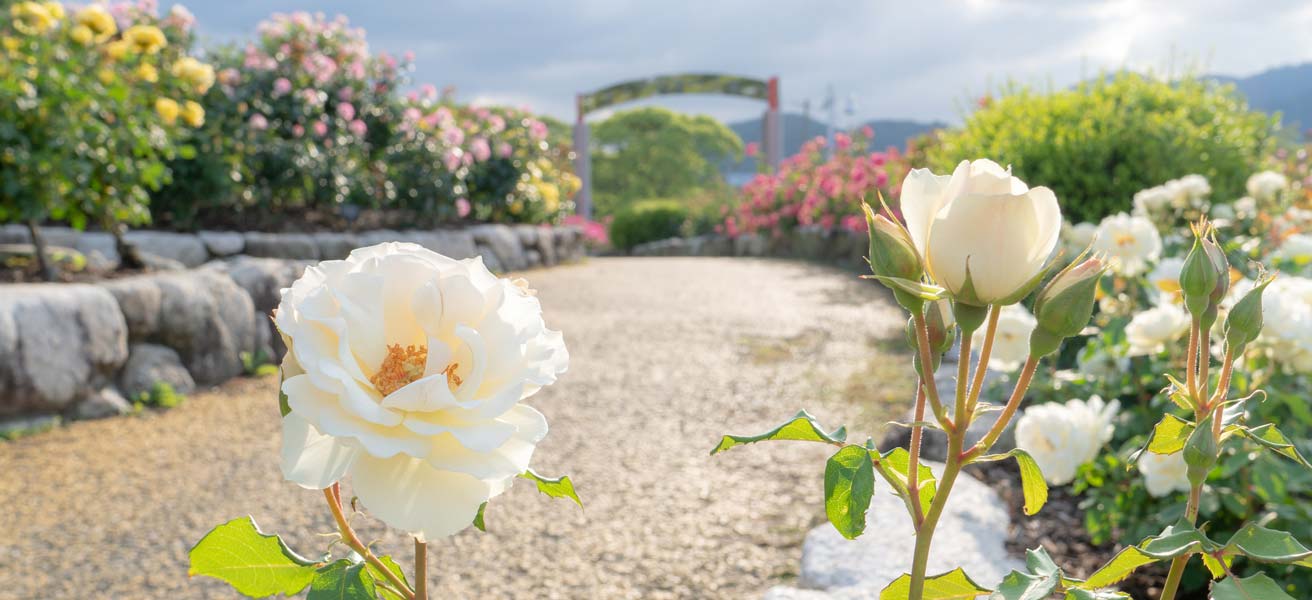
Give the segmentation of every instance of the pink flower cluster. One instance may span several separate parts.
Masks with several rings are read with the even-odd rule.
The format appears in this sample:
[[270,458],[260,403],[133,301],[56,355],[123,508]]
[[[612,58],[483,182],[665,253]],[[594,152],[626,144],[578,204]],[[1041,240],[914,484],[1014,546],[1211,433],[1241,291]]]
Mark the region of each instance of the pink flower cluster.
[[401,129],[415,136],[430,136],[444,145],[442,160],[447,170],[453,171],[495,158],[511,158],[519,148],[525,156],[533,153],[526,147],[545,141],[548,134],[548,126],[525,110],[504,107],[492,108],[456,105],[440,97],[435,87],[428,85],[407,94]]
[[883,152],[867,152],[873,132],[866,128],[854,136],[842,132],[835,136],[832,157],[824,154],[829,141],[820,136],[805,143],[799,153],[784,160],[776,172],[758,174],[742,190],[740,203],[733,209],[723,207],[724,221],[715,231],[732,236],[756,232],[779,236],[796,227],[814,225],[830,231],[840,228],[851,231],[865,231],[866,225],[860,208],[861,202],[877,203],[879,194],[892,203],[899,189],[889,174],[902,175],[905,158],[896,148],[890,148]]
[[561,222],[566,225],[581,227],[586,242],[594,247],[604,247],[609,246],[608,227],[607,223],[589,220],[581,215],[573,214],[565,217]]

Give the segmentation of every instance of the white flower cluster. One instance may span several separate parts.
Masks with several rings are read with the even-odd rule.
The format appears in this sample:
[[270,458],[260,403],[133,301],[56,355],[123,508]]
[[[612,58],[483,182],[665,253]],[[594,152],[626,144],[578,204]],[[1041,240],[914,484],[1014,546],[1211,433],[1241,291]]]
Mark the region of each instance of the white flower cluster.
[[1280,196],[1289,188],[1289,179],[1283,174],[1268,170],[1253,174],[1246,182],[1246,189],[1250,197],[1260,203],[1268,205],[1276,203],[1280,200]]
[[1040,404],[1026,409],[1016,424],[1016,445],[1033,456],[1047,481],[1055,485],[1063,485],[1073,480],[1079,466],[1096,458],[1101,447],[1110,440],[1114,431],[1113,421],[1119,408],[1117,400],[1107,403],[1095,395],[1086,400],[1072,399],[1063,404],[1055,403]]
[[1151,220],[1141,216],[1122,213],[1105,217],[1097,227],[1093,244],[1094,251],[1106,253],[1113,272],[1125,276],[1134,276],[1146,272],[1152,263],[1160,257],[1163,247],[1161,236]]
[[1209,206],[1207,199],[1211,192],[1211,186],[1203,175],[1191,174],[1136,193],[1134,197],[1134,215],[1148,218],[1158,225],[1168,227],[1173,226],[1176,219],[1188,211],[1193,210],[1197,211],[1206,210]]
[[[1296,372],[1312,373],[1312,279],[1281,274],[1272,282],[1263,294],[1263,328],[1255,345],[1266,352],[1274,361]],[[1236,284],[1230,296],[1236,300],[1251,288],[1252,282],[1245,280]]]
[[1134,315],[1125,328],[1125,336],[1129,345],[1128,356],[1139,356],[1155,354],[1165,351],[1166,346],[1178,340],[1188,332],[1192,321],[1186,311],[1178,305],[1170,303],[1164,303]]
[[[1019,303],[1004,307],[1000,311],[995,336],[987,367],[994,371],[1014,372],[1022,366],[1030,354],[1029,342],[1031,335],[1037,324],[1035,317]],[[976,348],[982,347],[985,339],[985,328],[981,327],[973,334],[972,343]]]

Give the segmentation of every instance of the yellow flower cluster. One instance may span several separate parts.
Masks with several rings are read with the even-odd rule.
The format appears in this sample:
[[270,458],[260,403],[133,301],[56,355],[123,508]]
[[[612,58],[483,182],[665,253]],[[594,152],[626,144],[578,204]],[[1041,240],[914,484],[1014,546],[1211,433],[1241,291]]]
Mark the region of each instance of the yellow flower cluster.
[[54,27],[65,15],[62,5],[57,2],[49,2],[43,3],[31,1],[23,1],[10,6],[10,16],[15,27],[19,32],[30,35],[35,35],[43,33]]
[[187,56],[179,59],[173,66],[171,71],[174,76],[182,79],[194,87],[198,93],[203,94],[208,91],[215,81],[215,72],[213,67],[194,58]]
[[158,98],[155,102],[155,110],[165,125],[174,125],[180,117],[186,125],[193,127],[201,127],[205,121],[205,112],[202,106],[196,102],[189,100],[180,105],[177,101],[170,98]]
[[118,31],[116,22],[113,17],[103,5],[95,4],[90,4],[77,12],[74,19],[76,24],[71,31],[74,40],[85,45],[92,42],[103,43],[111,37]]
[[168,40],[159,28],[151,25],[134,25],[126,30],[123,35],[123,39],[131,49],[140,54],[156,54],[168,44]]

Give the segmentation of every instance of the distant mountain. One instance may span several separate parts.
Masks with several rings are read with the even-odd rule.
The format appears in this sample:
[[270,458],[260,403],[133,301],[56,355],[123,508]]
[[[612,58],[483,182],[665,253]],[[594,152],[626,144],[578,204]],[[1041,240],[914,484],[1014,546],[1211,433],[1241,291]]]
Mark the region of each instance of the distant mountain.
[[1227,76],[1210,76],[1206,78],[1222,83],[1234,84],[1237,90],[1247,98],[1251,107],[1267,112],[1280,112],[1284,126],[1295,132],[1300,132],[1312,126],[1312,62],[1275,68],[1247,77],[1239,78]]
[[[888,119],[876,119],[848,128],[853,131],[867,125],[871,126],[876,133],[873,148],[882,149],[890,146],[904,148],[907,140],[932,130],[946,126],[944,123]],[[825,123],[797,113],[783,113],[783,156],[787,157],[798,152],[801,146],[806,140],[826,134],[827,127]],[[762,118],[735,122],[727,124],[742,140],[744,144],[762,141]]]

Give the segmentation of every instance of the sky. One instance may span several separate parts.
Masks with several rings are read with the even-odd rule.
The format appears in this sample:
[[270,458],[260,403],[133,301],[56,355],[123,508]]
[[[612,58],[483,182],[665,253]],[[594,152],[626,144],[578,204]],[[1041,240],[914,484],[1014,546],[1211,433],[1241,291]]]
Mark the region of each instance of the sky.
[[[416,56],[415,82],[454,87],[462,101],[523,105],[572,122],[575,95],[631,79],[682,72],[712,72],[757,77],[779,76],[784,110],[799,113],[807,101],[815,117],[831,86],[838,101],[838,125],[848,125],[876,117],[957,122],[979,97],[1009,82],[1059,89],[1103,71],[1128,67],[1162,74],[1189,71],[1245,77],[1273,67],[1312,61],[1312,3],[1302,0],[954,0],[872,1],[808,0],[793,2],[733,0],[555,0],[550,2],[521,0],[193,0],[184,3],[197,16],[202,40],[225,41],[245,40],[268,13],[302,10],[344,15],[367,30],[371,49],[397,53],[412,49]],[[727,121],[760,117],[762,102],[713,96],[668,96],[654,102],[676,110],[705,113]]]

